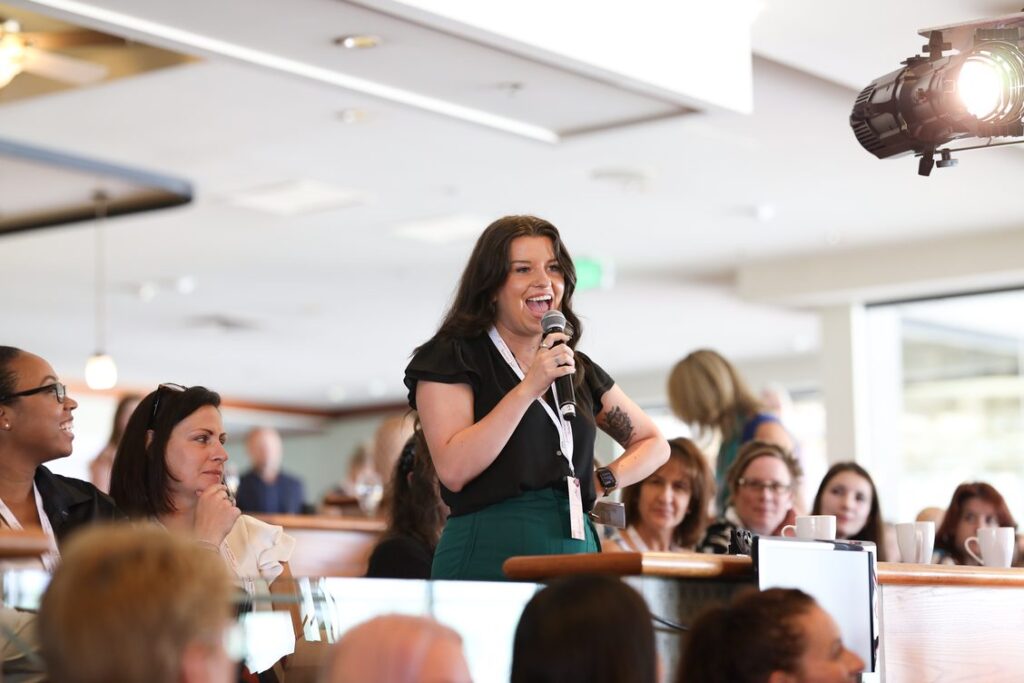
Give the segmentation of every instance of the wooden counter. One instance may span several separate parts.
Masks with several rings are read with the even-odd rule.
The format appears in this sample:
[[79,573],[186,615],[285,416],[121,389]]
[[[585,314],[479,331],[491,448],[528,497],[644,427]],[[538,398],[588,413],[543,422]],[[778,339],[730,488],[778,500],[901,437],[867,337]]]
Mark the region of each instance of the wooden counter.
[[[1018,569],[879,563],[881,647],[882,671],[869,679],[892,683],[953,683],[964,682],[1004,683],[1024,681],[1024,647],[1020,647],[1024,629],[1024,569]],[[726,602],[736,591],[754,582],[751,558],[682,553],[609,553],[592,555],[525,557],[510,558],[504,565],[506,575],[517,580],[539,581],[569,574],[598,573],[622,576],[645,596],[654,613],[688,623],[705,605]],[[659,633],[659,648],[671,672],[675,670],[678,645]]]
[[369,555],[386,527],[385,521],[378,518],[307,515],[256,515],[265,522],[284,527],[285,531],[296,540],[296,546],[289,563],[293,576],[325,576],[356,577],[365,575]]
[[[517,580],[537,581],[573,574],[609,574],[623,576],[638,575],[686,578],[712,578],[722,580],[752,580],[754,575],[750,557],[679,552],[675,553],[661,552],[621,553],[512,557],[502,566],[508,577]],[[898,585],[1018,587],[1024,588],[1024,569],[890,563],[880,562],[878,566],[878,577],[880,585]]]

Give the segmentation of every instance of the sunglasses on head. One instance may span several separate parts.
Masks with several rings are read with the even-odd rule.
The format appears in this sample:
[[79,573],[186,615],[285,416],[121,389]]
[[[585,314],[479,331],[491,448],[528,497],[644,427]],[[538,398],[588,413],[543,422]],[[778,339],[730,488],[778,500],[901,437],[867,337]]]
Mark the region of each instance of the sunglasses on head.
[[166,391],[176,393],[182,393],[188,390],[188,387],[175,383],[161,383],[155,393],[152,409],[149,421],[149,427],[151,428],[157,416],[161,401],[162,394]]

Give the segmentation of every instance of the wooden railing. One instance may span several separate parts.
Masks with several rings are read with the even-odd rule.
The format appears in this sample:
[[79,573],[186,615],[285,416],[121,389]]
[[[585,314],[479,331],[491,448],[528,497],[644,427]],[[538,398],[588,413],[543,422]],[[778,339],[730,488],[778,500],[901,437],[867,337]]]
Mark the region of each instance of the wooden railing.
[[[560,576],[585,573],[627,576],[633,575],[734,580],[753,580],[753,567],[751,559],[746,556],[715,555],[696,553],[675,553],[657,552],[637,553],[617,552],[592,555],[523,556],[510,558],[503,567],[507,577],[517,580],[539,581]],[[988,586],[1024,587],[1024,569],[890,563],[878,563],[878,580],[881,585]]]
[[376,518],[307,515],[259,515],[258,517],[266,522],[284,527],[285,531],[296,540],[296,547],[289,563],[293,576],[332,576],[353,577],[365,575],[368,557],[386,526],[383,520]]

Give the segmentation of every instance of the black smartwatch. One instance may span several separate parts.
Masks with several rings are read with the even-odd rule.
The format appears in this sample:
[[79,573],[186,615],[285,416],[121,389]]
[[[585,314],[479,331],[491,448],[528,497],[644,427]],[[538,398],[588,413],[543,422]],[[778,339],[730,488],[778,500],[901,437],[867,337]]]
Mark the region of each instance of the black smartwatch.
[[608,467],[601,467],[596,470],[598,480],[604,491],[603,495],[606,496],[613,492],[617,486],[617,480],[613,472]]

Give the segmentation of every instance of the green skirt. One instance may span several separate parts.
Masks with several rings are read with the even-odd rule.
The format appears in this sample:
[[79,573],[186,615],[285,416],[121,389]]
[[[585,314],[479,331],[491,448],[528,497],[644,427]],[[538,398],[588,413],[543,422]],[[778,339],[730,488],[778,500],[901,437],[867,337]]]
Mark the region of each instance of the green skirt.
[[585,540],[571,539],[569,525],[568,496],[565,491],[552,488],[527,492],[517,497],[494,504],[476,512],[448,519],[435,552],[431,572],[431,579],[507,581],[501,566],[509,557],[525,555],[570,554],[600,552],[596,531],[589,517],[585,516]]

